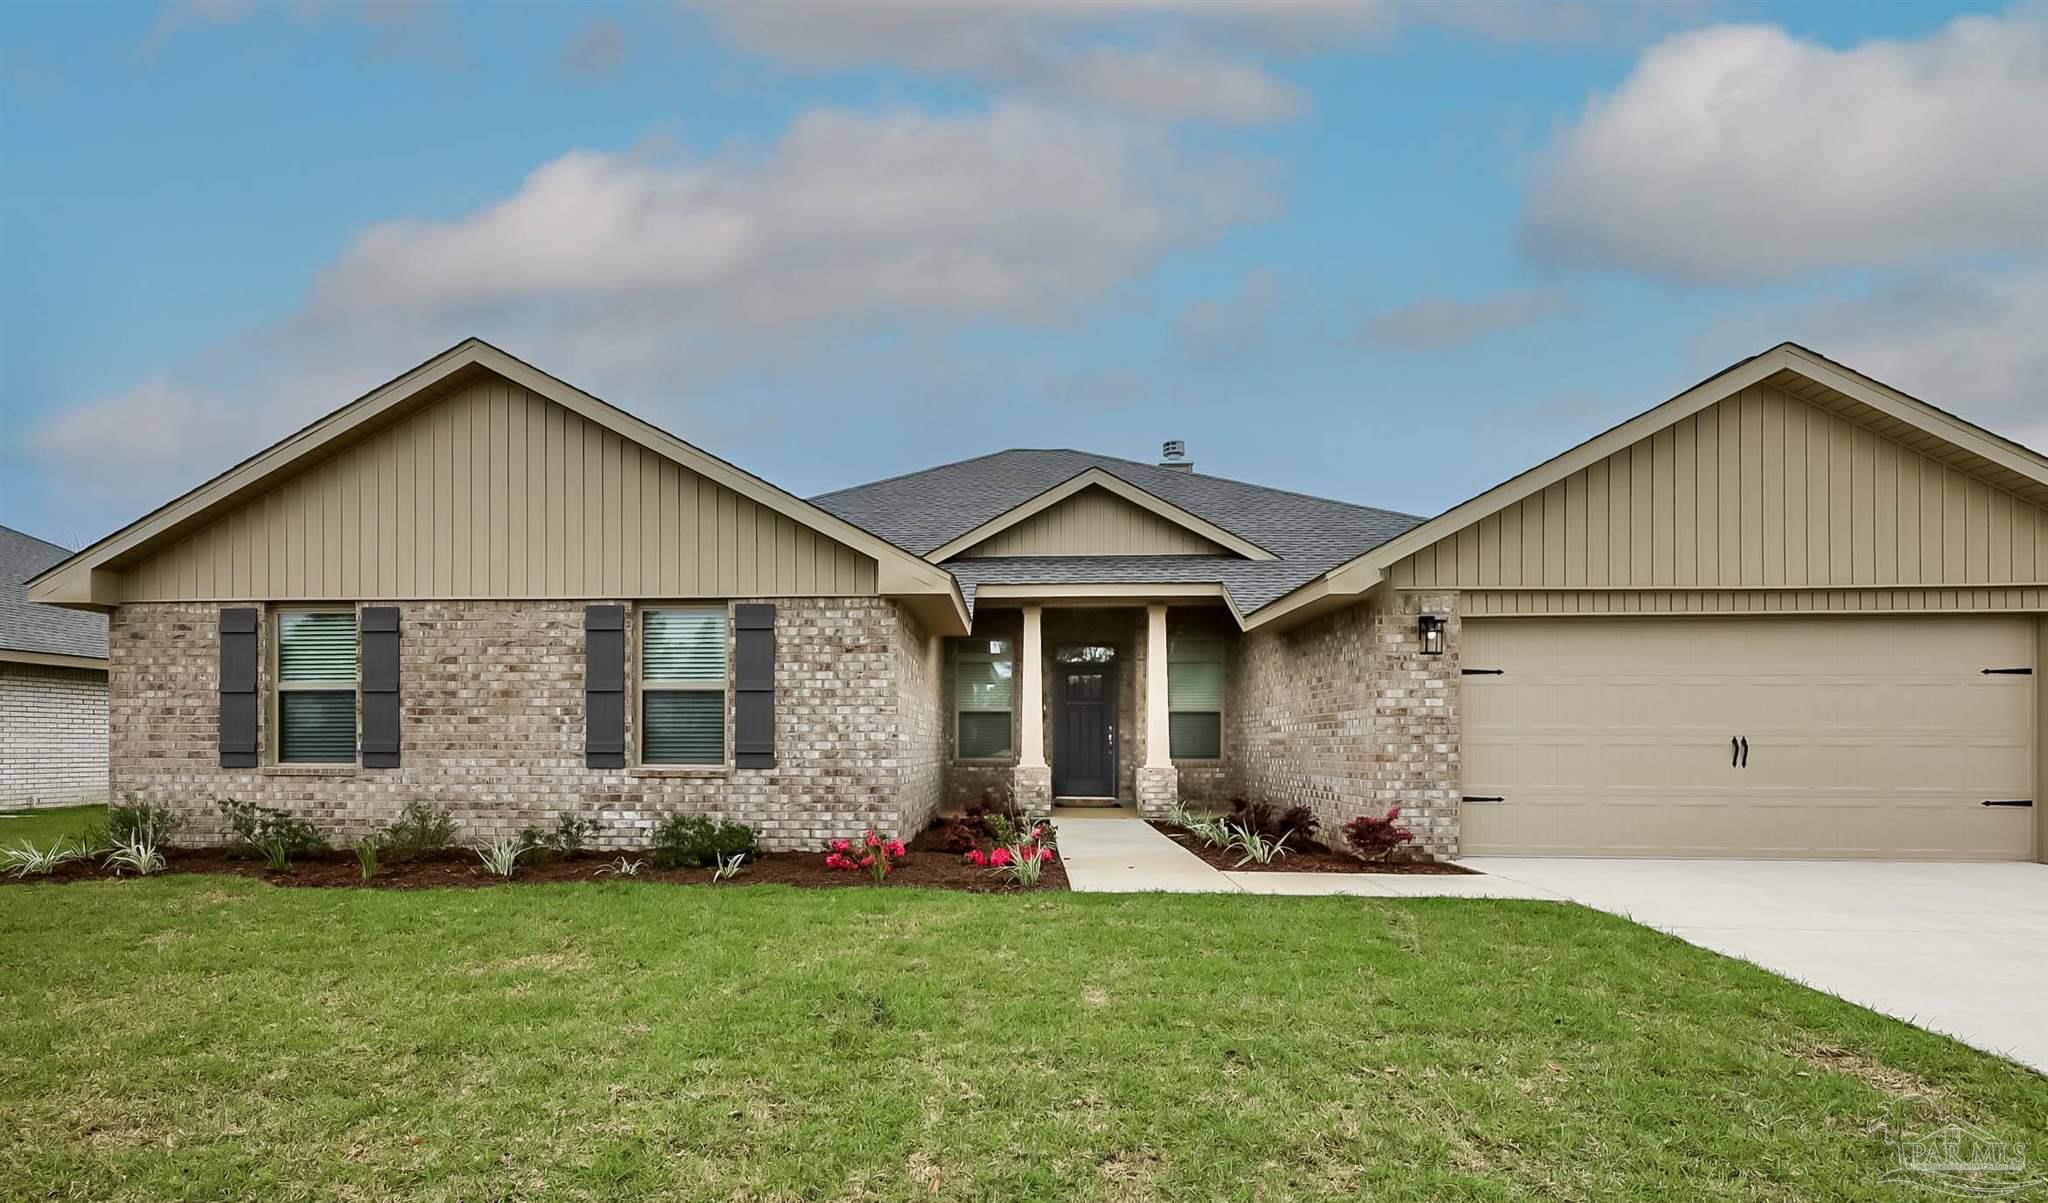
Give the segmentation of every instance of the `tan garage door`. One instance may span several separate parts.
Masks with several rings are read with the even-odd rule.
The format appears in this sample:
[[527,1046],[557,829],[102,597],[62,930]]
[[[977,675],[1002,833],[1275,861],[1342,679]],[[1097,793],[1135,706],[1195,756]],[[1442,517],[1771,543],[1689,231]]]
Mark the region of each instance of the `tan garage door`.
[[2030,859],[2035,809],[1984,804],[2033,798],[2033,678],[1983,670],[2033,667],[2035,646],[2029,621],[1988,617],[1763,617],[1736,619],[1471,620],[1462,633],[1464,795],[1461,841],[1466,854],[1632,855]]

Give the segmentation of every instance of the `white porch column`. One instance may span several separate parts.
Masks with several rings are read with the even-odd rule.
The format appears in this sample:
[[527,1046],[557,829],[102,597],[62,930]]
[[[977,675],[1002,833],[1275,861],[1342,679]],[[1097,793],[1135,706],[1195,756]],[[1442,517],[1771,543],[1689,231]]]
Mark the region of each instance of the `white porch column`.
[[1168,689],[1168,648],[1165,604],[1147,606],[1146,680],[1145,684],[1146,725],[1144,766],[1151,768],[1170,768]]
[[1144,698],[1146,720],[1143,764],[1135,772],[1136,801],[1141,815],[1164,818],[1178,800],[1178,774],[1171,761],[1169,726],[1167,608],[1163,603],[1147,606],[1146,664]]
[[1042,665],[1042,607],[1035,605],[1023,607],[1022,639],[1018,657],[1018,684],[1015,701],[1020,713],[1020,742],[1018,764],[1020,768],[1045,768],[1043,716],[1044,696]]

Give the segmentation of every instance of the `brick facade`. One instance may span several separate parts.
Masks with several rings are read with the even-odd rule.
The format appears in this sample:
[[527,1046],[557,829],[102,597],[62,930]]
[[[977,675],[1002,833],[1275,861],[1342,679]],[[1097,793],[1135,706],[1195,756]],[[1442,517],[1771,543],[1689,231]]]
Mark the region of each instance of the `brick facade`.
[[[564,810],[594,818],[604,847],[640,847],[662,816],[691,812],[737,819],[757,828],[768,848],[807,849],[873,825],[891,834],[912,835],[938,806],[940,750],[933,642],[895,602],[861,598],[758,598],[776,603],[776,769],[662,768],[595,770],[584,767],[584,603],[576,602],[443,601],[402,603],[403,766],[396,769],[272,765],[248,771],[218,767],[217,604],[134,604],[116,610],[110,632],[113,789],[171,806],[188,817],[182,838],[204,843],[226,834],[213,802],[231,797],[292,810],[335,837],[381,827],[410,799],[448,806],[469,842],[551,825]],[[636,649],[628,639],[629,677]]]
[[[1398,805],[1420,851],[1446,857],[1457,855],[1459,788],[1459,630],[1454,593],[1393,592],[1284,632],[1254,631],[1240,639],[1232,721],[1226,728],[1235,789],[1248,797],[1313,808],[1334,847],[1342,840],[1336,828],[1354,816]],[[1448,618],[1445,655],[1422,656],[1417,619],[1424,612]]]
[[88,669],[0,662],[0,808],[23,808],[105,801],[109,795],[107,674]]

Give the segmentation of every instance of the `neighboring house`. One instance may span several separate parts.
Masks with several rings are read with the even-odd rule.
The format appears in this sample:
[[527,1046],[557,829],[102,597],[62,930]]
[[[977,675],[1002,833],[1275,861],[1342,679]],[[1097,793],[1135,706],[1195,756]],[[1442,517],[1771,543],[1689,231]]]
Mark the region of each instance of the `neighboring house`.
[[26,596],[25,581],[71,557],[70,550],[0,525],[0,809],[105,801],[108,795],[107,690],[107,623],[104,616],[33,603]]
[[1130,803],[1157,815],[1174,799],[1253,797],[1312,807],[1328,827],[1396,804],[1430,852],[2035,858],[2048,600],[2048,460],[1799,347],[1779,345],[1431,520],[1221,479],[1173,457],[1157,465],[1067,450],[1009,450],[802,501],[485,344],[470,340],[334,413],[37,578],[36,599],[112,613],[113,786],[204,815],[221,796],[286,806],[342,831],[382,822],[413,797],[446,802],[478,834],[544,824],[560,809],[593,815],[616,846],[676,810],[728,814],[759,827],[771,847],[801,847],[872,824],[907,836],[943,805],[995,795],[1041,811],[1057,798]]

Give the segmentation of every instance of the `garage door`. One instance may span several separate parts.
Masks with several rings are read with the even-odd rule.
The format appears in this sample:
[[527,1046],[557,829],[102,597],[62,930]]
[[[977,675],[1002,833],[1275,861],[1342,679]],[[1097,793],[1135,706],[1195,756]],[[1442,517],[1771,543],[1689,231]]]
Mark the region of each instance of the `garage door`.
[[1517,854],[2031,859],[2035,810],[2011,804],[2033,798],[2033,677],[2009,671],[2034,667],[2033,626],[2021,618],[1756,618],[1737,619],[1470,620],[1462,627],[1465,854]]

